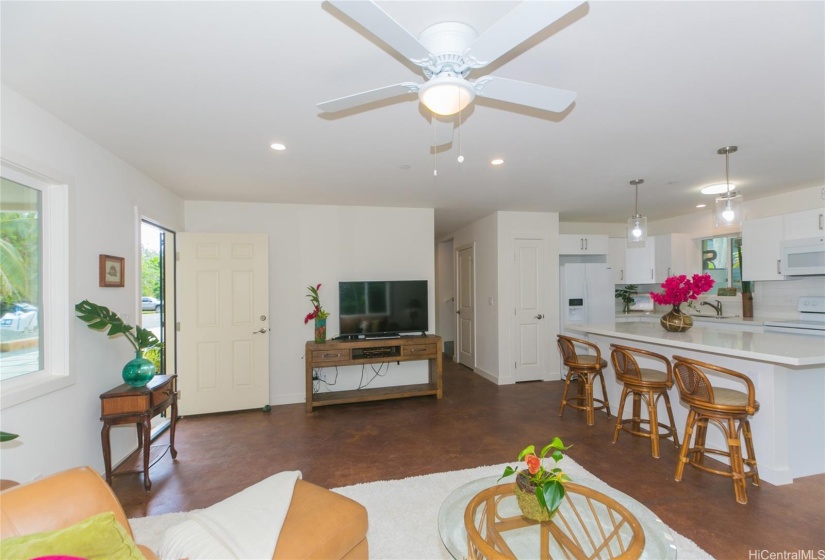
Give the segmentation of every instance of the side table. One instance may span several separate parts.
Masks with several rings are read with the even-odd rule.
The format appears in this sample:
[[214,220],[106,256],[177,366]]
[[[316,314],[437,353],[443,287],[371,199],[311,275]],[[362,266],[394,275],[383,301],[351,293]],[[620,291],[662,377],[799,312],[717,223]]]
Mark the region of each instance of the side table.
[[[101,435],[106,481],[111,485],[113,475],[142,472],[144,476],[144,486],[147,491],[152,487],[148,469],[170,449],[173,459],[177,456],[174,441],[177,416],[177,393],[175,385],[176,375],[156,375],[146,386],[138,388],[123,384],[100,395],[101,403],[101,420],[103,424]],[[112,425],[135,424],[137,429],[138,455],[142,454],[142,468],[133,468],[128,460],[113,472],[111,464],[110,429]],[[151,446],[151,419],[171,407],[169,446]]]

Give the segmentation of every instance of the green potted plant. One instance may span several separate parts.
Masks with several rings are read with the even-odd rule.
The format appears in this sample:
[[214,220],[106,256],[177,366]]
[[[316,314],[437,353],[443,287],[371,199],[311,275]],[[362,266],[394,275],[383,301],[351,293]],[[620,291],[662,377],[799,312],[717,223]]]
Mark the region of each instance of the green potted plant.
[[624,304],[623,309],[623,313],[629,313],[631,305],[634,303],[633,295],[637,294],[638,286],[633,284],[629,284],[621,288],[615,290],[615,298],[622,300]]
[[155,373],[155,365],[143,356],[143,351],[161,346],[160,341],[152,332],[139,326],[132,326],[125,323],[117,314],[106,307],[84,300],[74,306],[79,319],[87,323],[87,326],[91,329],[107,333],[109,337],[124,336],[134,348],[136,357],[125,365],[122,372],[123,378],[126,383],[134,387],[143,387],[151,380]]
[[559,437],[554,437],[552,441],[542,449],[537,457],[535,448],[532,444],[522,450],[518,457],[518,461],[525,461],[526,469],[519,469],[507,466],[499,480],[515,473],[517,474],[514,491],[519,506],[524,516],[530,519],[541,521],[548,521],[554,516],[564,497],[565,493],[564,482],[571,480],[559,467],[555,466],[548,470],[541,464],[549,452],[555,464],[562,460],[564,456],[562,452],[568,449]]

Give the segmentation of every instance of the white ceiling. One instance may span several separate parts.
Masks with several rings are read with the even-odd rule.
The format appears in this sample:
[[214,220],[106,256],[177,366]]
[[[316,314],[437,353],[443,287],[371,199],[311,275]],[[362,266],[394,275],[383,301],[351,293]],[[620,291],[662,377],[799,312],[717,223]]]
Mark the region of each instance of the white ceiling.
[[[464,163],[458,164],[459,136],[435,157],[430,151],[431,125],[414,94],[333,117],[319,112],[315,103],[403,81],[424,81],[417,69],[326,3],[317,2],[1,2],[2,82],[86,135],[184,199],[436,208],[436,235],[447,233],[495,210],[554,211],[565,221],[624,222],[634,209],[632,179],[643,178],[639,211],[653,220],[696,211],[702,186],[724,179],[724,159],[716,150],[735,143],[740,150],[731,156],[731,179],[748,199],[825,184],[825,4],[821,2],[764,2],[592,1],[471,78],[489,74],[576,91],[578,101],[564,114],[551,114],[482,99],[463,112],[460,136]],[[380,6],[414,35],[438,21],[460,20],[482,32],[515,5],[510,2],[414,2],[379,2]],[[273,141],[287,144],[284,153],[269,149]],[[504,166],[490,166],[492,157],[505,158]]]

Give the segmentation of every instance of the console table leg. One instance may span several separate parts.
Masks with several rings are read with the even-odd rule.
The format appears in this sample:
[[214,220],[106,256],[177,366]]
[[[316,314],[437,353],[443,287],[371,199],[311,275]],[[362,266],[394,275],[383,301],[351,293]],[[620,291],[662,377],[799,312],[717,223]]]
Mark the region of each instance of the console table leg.
[[177,397],[173,396],[171,407],[171,414],[170,437],[170,447],[172,458],[175,459],[177,455],[177,452],[175,446],[175,433],[178,413],[177,408]]
[[151,438],[151,417],[147,415],[143,417],[142,425],[143,423],[143,453],[144,475],[144,486],[146,491],[150,490],[152,485],[149,474]]
[[110,440],[110,427],[108,424],[104,423],[101,433],[101,437],[105,471],[105,478],[107,483],[111,486],[112,480],[111,455]]

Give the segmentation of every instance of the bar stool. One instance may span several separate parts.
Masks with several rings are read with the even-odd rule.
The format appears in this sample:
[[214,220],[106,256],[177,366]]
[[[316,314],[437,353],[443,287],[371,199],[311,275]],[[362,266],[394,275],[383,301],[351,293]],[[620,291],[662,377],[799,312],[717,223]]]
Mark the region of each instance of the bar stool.
[[[559,416],[563,416],[565,406],[586,411],[587,425],[592,426],[594,422],[594,411],[604,409],[609,419],[610,413],[608,397],[602,371],[608,364],[601,356],[599,348],[594,344],[588,341],[562,335],[558,335],[558,345],[564,364],[568,368]],[[603,400],[594,398],[593,393],[593,385],[596,377],[600,379],[602,388]],[[570,399],[569,403],[567,399],[570,383],[573,378],[578,379],[578,394]],[[575,344],[586,346],[594,351],[595,355],[577,353]]]
[[[614,445],[621,430],[637,436],[650,438],[653,458],[660,458],[659,438],[672,438],[674,445],[678,450],[680,444],[668,394],[668,390],[673,386],[672,366],[666,357],[656,353],[640,349],[612,344],[611,360],[617,380],[623,387],[613,438]],[[665,371],[647,368],[640,368],[633,354],[658,360],[664,364]],[[657,409],[659,398],[664,400],[669,421],[669,426],[658,422]],[[627,397],[633,395],[632,418],[622,419]],[[647,405],[648,419],[641,419],[641,400]],[[648,424],[649,431],[642,431],[641,424]],[[659,427],[663,429],[660,435]]]
[[[729,477],[733,479],[736,502],[747,504],[746,478],[751,478],[754,485],[759,487],[759,479],[749,419],[759,408],[759,404],[755,399],[755,390],[752,380],[744,374],[725,368],[674,355],[674,370],[681,401],[689,407],[684,437],[674,479],[680,482],[686,462],[704,471]],[[706,448],[705,441],[708,422],[712,422],[721,428],[727,440],[728,451]],[[747,393],[734,389],[713,387],[703,369],[742,381],[747,385]],[[705,454],[729,457],[730,467],[728,471],[717,470],[704,465]],[[741,447],[743,435],[748,458],[743,458]],[[694,446],[690,447],[691,435],[695,428]]]

